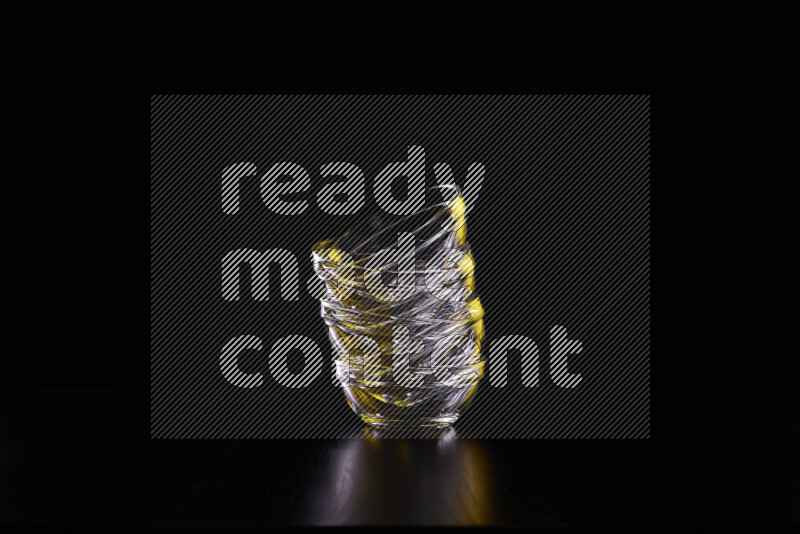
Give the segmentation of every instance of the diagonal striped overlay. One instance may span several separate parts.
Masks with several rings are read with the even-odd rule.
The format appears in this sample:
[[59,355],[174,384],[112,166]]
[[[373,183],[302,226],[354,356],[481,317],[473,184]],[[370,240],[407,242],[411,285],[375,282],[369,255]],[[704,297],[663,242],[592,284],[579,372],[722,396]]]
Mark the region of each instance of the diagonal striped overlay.
[[[153,96],[151,100],[151,433],[153,438],[331,438],[359,436],[363,428],[332,379],[331,345],[308,279],[314,279],[309,254],[314,242],[336,236],[379,210],[373,188],[375,178],[389,164],[408,161],[410,146],[422,147],[426,186],[436,185],[435,164],[446,163],[461,186],[475,162],[486,168],[482,187],[468,203],[468,237],[474,255],[477,286],[485,311],[487,374],[456,427],[460,436],[494,438],[649,438],[650,429],[650,96]],[[278,163],[309,176],[308,191],[288,192],[281,197],[288,207],[280,214],[263,201],[260,178]],[[581,380],[559,385],[551,364],[551,334],[555,326],[564,327],[567,339],[580,341],[581,351],[568,357],[567,370]],[[270,251],[281,261],[252,273],[242,267],[239,288],[223,277],[227,259]],[[321,370],[306,364],[300,350],[276,350],[286,338],[322,355]],[[238,370],[251,378],[230,382],[231,361],[221,359],[233,346],[238,351]],[[504,387],[493,380],[493,347],[509,361],[496,360],[497,376],[506,375]],[[329,201],[331,191],[357,200],[347,208]],[[299,287],[296,291],[287,276],[298,273]],[[401,437],[428,435],[408,431]]]

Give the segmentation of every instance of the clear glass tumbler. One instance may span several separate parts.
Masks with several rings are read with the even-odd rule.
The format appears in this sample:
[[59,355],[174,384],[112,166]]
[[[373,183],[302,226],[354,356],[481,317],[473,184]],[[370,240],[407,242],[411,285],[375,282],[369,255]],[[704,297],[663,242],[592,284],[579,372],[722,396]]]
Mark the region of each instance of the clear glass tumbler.
[[456,186],[441,186],[427,191],[426,195],[441,195],[445,200],[396,221],[384,224],[369,219],[339,238],[320,241],[313,246],[312,256],[315,272],[324,282],[326,290],[321,302],[321,315],[327,325],[334,350],[336,374],[349,405],[364,422],[377,427],[408,428],[450,425],[456,421],[471,399],[482,376],[485,360],[481,354],[481,342],[484,334],[482,305],[475,291],[474,261],[466,236],[466,206]]

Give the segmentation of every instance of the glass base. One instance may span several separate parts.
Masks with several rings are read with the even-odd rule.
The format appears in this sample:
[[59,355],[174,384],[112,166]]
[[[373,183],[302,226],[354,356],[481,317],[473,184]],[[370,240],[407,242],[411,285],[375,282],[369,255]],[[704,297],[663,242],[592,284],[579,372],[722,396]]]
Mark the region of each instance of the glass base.
[[434,417],[419,418],[413,419],[395,419],[383,417],[378,414],[370,414],[362,413],[360,416],[363,421],[373,427],[391,429],[439,428],[446,428],[455,422],[458,418],[459,414],[455,413],[451,414],[440,414]]

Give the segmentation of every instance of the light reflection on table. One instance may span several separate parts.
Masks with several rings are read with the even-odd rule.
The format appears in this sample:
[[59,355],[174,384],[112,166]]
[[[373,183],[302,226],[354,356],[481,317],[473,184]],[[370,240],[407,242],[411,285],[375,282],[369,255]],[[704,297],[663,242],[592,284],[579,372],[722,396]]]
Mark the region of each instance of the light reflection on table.
[[477,441],[459,439],[454,429],[439,431],[429,439],[394,439],[380,431],[366,429],[358,438],[344,440],[323,459],[321,484],[308,495],[300,520],[304,524],[325,525],[366,525],[413,524],[486,525],[492,522],[493,511],[489,478],[490,468],[487,456]]

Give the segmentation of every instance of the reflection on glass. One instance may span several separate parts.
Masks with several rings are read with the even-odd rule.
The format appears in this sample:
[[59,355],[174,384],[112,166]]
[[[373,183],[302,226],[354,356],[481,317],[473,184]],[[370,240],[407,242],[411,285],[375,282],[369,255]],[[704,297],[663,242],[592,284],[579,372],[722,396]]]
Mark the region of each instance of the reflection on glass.
[[492,507],[487,456],[477,441],[459,440],[453,428],[438,431],[434,439],[420,440],[386,439],[381,430],[366,429],[359,439],[344,440],[340,442],[324,465],[323,483],[308,496],[301,522],[319,525],[389,525],[393,524],[448,525],[484,525],[492,522]]

